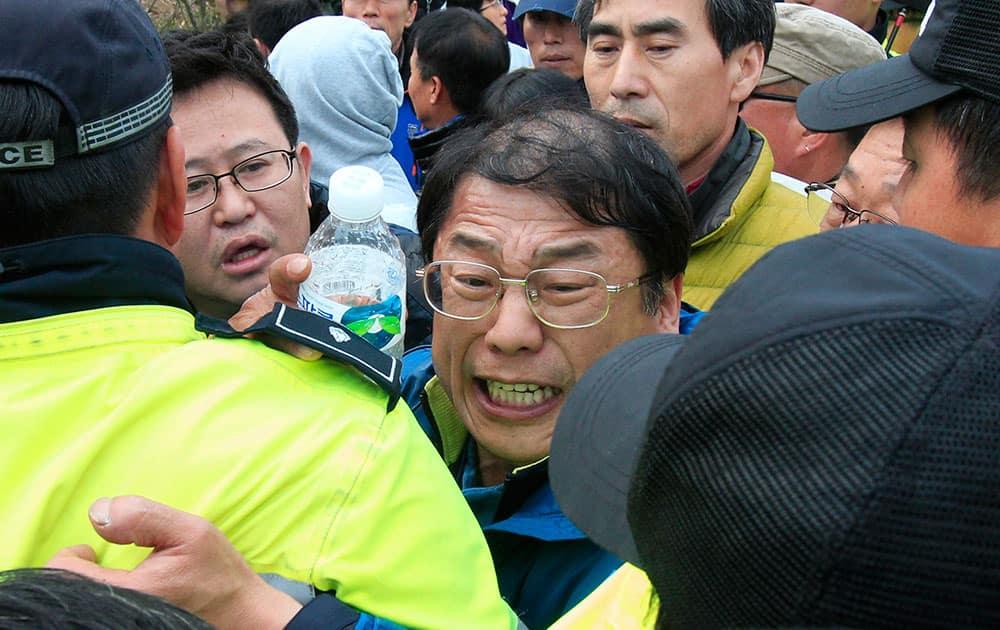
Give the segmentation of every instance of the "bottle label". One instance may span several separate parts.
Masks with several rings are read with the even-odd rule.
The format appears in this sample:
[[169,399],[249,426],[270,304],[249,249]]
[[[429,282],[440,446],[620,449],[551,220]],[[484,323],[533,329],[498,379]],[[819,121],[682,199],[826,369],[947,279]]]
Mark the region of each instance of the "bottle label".
[[394,294],[388,300],[378,303],[366,296],[350,295],[338,295],[324,296],[318,295],[305,283],[300,285],[298,303],[299,308],[333,321],[337,321],[379,349],[384,350],[394,342],[402,340],[403,322],[403,307],[401,296]]

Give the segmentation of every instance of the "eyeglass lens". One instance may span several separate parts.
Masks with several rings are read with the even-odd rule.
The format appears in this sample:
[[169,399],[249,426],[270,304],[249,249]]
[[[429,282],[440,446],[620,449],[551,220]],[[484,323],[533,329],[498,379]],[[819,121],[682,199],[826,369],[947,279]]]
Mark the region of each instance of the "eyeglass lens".
[[606,315],[610,299],[606,282],[599,275],[578,270],[542,269],[531,272],[524,281],[504,281],[494,268],[474,263],[438,262],[427,266],[425,283],[427,298],[436,309],[447,315],[463,319],[477,319],[486,315],[494,308],[501,293],[503,283],[524,284],[529,306],[542,321],[556,326],[586,326],[599,322]]
[[223,177],[232,176],[240,187],[249,192],[255,192],[267,189],[282,183],[291,175],[291,157],[289,153],[281,150],[275,150],[252,157],[237,164],[230,172],[218,176],[207,174],[187,178],[186,213],[196,212],[213,204],[217,198],[218,188],[218,180]]

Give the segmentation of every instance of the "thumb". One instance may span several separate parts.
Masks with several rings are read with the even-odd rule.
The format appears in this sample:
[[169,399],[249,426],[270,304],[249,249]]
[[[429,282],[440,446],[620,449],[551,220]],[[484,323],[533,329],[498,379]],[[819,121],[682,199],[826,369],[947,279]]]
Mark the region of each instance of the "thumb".
[[61,569],[66,571],[70,571],[97,581],[128,586],[126,582],[128,571],[110,569],[97,565],[95,551],[88,545],[76,545],[61,549],[45,564],[47,568]]
[[273,262],[267,272],[268,281],[271,285],[271,290],[278,301],[294,307],[299,298],[299,285],[306,281],[312,269],[312,261],[304,254],[288,254]]
[[49,561],[45,566],[53,568],[65,568],[67,563],[73,564],[81,560],[88,563],[96,563],[96,554],[93,548],[85,544],[81,544],[63,548],[58,551]]
[[297,302],[299,285],[307,279],[311,271],[311,260],[303,254],[291,254],[282,257],[275,261],[269,268],[269,281],[272,292],[277,300],[290,306],[295,306]]
[[201,522],[201,518],[140,496],[121,496],[112,498],[100,498],[93,503],[89,511],[90,519],[97,533],[107,541],[118,544],[134,544],[141,547],[149,547],[163,549],[181,546],[186,541],[182,533]]

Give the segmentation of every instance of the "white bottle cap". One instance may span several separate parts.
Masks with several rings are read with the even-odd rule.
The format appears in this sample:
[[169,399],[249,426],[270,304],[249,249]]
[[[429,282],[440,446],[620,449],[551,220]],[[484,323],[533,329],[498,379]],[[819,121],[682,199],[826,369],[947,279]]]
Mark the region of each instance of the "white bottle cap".
[[376,218],[383,210],[383,179],[377,171],[365,166],[347,166],[339,169],[331,175],[329,189],[329,211],[341,220],[349,222],[364,222]]

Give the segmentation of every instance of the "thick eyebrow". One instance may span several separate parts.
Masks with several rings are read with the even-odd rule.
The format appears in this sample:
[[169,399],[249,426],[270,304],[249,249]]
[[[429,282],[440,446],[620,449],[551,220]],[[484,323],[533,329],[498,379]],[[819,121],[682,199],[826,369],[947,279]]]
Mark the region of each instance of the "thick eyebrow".
[[604,22],[592,21],[588,28],[587,36],[588,40],[594,37],[603,35],[620,38],[623,35],[621,29],[614,25]]
[[456,231],[448,238],[448,244],[461,249],[474,251],[481,250],[485,250],[491,253],[498,253],[500,250],[499,244],[491,239],[484,239],[473,234],[466,232]]
[[[246,157],[250,157],[253,153],[258,153],[273,149],[272,145],[260,139],[254,138],[240,143],[230,148],[223,152],[222,157],[229,159],[242,159]],[[197,169],[201,170],[206,169],[212,160],[200,157],[185,162],[185,169],[193,170]]]
[[586,240],[581,240],[568,243],[543,246],[536,251],[533,257],[533,263],[537,265],[545,265],[551,261],[555,261],[579,259],[590,259],[598,257],[602,253],[600,248],[593,242]]
[[[544,245],[535,252],[532,258],[533,265],[542,266],[552,261],[590,259],[600,256],[602,251],[594,242],[587,240],[579,240],[561,244]],[[469,232],[456,231],[448,239],[447,244],[452,247],[463,250],[472,251],[484,251],[490,254],[499,255],[501,248],[499,243],[492,239],[485,239]]]
[[635,37],[643,37],[657,34],[676,35],[684,35],[687,30],[683,23],[673,18],[666,17],[636,24],[632,30]]
[[851,179],[855,181],[860,180],[859,175],[856,170],[852,168],[848,163],[843,168],[840,174],[839,178],[844,179]]

